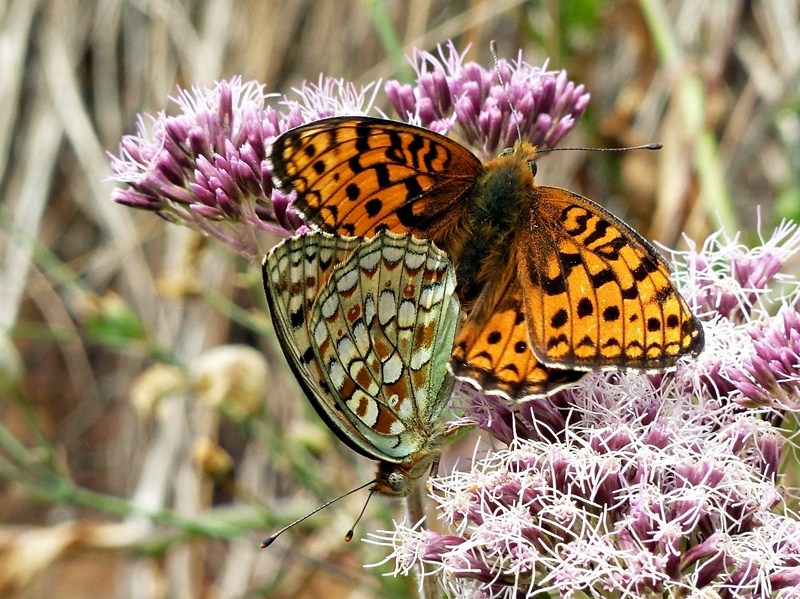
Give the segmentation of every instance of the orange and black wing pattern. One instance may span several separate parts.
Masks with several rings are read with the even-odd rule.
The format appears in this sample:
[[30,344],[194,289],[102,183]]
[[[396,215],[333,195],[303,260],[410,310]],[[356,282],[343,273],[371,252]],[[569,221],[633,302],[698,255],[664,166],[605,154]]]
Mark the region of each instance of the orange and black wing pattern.
[[293,205],[307,221],[325,231],[341,235],[369,237],[382,230],[410,234],[440,242],[460,219],[466,207],[464,199],[472,193],[482,168],[481,162],[467,149],[453,140],[428,130],[397,122],[369,117],[335,117],[312,122],[288,131],[274,141],[269,153],[273,176],[280,189],[287,193],[295,190],[298,196]]
[[590,200],[563,189],[537,186],[534,190],[534,208],[520,240],[518,252],[518,269],[534,353],[545,364],[566,368],[592,370],[612,367],[657,370],[673,366],[682,355],[697,353],[704,347],[702,327],[670,279],[671,269],[661,255],[634,230]]
[[498,276],[497,280],[487,285],[467,320],[462,326],[456,339],[451,366],[456,377],[467,381],[486,392],[517,400],[550,394],[580,379],[585,373],[543,366],[531,350],[522,288],[515,276],[507,277]]

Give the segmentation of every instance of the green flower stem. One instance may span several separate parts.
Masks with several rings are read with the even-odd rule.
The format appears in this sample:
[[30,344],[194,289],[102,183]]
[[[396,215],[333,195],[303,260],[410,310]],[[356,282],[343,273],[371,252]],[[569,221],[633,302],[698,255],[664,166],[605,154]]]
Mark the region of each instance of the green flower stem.
[[381,0],[362,0],[365,5],[369,10],[373,24],[387,54],[390,58],[398,79],[406,83],[413,82],[413,73],[404,57],[402,45],[387,10],[385,3]]
[[[172,526],[180,531],[172,540],[195,536],[213,537],[231,540],[241,538],[247,531],[265,526],[265,516],[257,510],[211,510],[204,517],[190,518],[178,516],[174,511],[165,509],[157,510],[142,509],[125,499],[88,490],[76,485],[40,460],[36,451],[25,447],[4,427],[0,427],[0,474],[0,478],[19,484],[34,498],[45,503],[62,504],[85,507],[128,518],[141,517],[154,523]],[[158,545],[163,546],[167,541],[162,540]]]
[[[405,499],[406,514],[410,525],[418,523],[425,515],[425,511],[423,486],[419,480],[409,481],[410,489],[410,493]],[[420,578],[419,593],[420,599],[437,599],[440,595],[437,582],[435,577],[430,575],[425,576],[425,564],[421,563],[418,568],[417,576]]]

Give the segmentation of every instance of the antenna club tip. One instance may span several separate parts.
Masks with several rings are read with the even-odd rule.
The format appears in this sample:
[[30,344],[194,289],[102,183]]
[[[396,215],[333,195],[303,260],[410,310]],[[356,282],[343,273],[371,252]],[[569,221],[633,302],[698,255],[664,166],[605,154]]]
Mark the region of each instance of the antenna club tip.
[[355,530],[352,529],[348,530],[344,537],[345,542],[351,542],[354,536],[354,531]]
[[264,549],[268,547],[276,540],[277,536],[276,535],[272,535],[266,539],[260,544],[260,549]]

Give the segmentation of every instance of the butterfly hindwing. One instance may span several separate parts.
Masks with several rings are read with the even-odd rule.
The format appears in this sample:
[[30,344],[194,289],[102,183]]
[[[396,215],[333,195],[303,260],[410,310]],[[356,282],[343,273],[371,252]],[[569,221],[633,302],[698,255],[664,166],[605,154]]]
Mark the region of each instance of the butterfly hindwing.
[[315,409],[329,427],[343,442],[356,451],[368,457],[376,457],[372,447],[363,441],[349,420],[343,420],[332,407],[337,403],[313,349],[309,331],[310,317],[314,302],[328,279],[335,266],[350,256],[361,240],[354,238],[345,238],[324,234],[298,236],[285,240],[273,247],[263,263],[263,280],[274,328],[286,358],[299,383]]
[[530,349],[522,288],[515,277],[502,281],[493,281],[478,299],[472,312],[459,331],[453,353],[452,368],[455,376],[491,393],[520,400],[529,397],[547,395],[580,379],[584,373],[549,368],[540,363]]
[[518,272],[523,288],[534,352],[545,364],[584,370],[611,367],[661,369],[672,366],[682,354],[697,352],[703,343],[702,328],[670,280],[671,269],[659,253],[634,230],[593,202],[569,191],[551,187],[536,187],[531,221],[525,230],[537,232],[522,238],[518,253]]
[[312,342],[324,367],[329,388],[333,390],[340,411],[372,446],[379,448],[386,457],[401,460],[423,450],[453,387],[446,368],[458,319],[458,303],[454,296],[455,280],[446,255],[430,244],[410,237],[384,233],[360,245],[347,261],[336,268],[314,305],[311,322]]
[[[277,336],[295,375],[318,413],[343,442],[365,456],[394,464],[407,463],[411,473],[429,461],[438,437],[437,421],[453,387],[447,368],[459,313],[453,270],[445,254],[426,241],[385,232],[370,240],[337,237],[319,232],[287,239],[275,247],[264,261],[264,284]],[[381,492],[390,493],[393,489],[379,477]]]

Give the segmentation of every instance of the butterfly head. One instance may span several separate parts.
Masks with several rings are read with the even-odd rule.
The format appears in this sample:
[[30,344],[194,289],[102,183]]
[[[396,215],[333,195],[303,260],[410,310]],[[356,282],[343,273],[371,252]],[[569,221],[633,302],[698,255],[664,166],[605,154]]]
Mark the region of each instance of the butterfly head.
[[[506,197],[511,198],[525,198],[528,190],[535,185],[534,180],[537,170],[535,161],[540,153],[536,146],[528,142],[519,141],[513,146],[504,150],[494,159],[484,165],[485,178],[482,182],[484,195],[496,198]],[[499,204],[507,204],[509,200],[500,200]]]
[[537,147],[529,142],[517,141],[513,147],[507,148],[501,151],[497,160],[504,159],[516,164],[524,164],[530,172],[532,176],[536,176],[537,170],[536,161],[540,153]]
[[411,490],[411,483],[425,475],[429,470],[433,474],[437,471],[440,451],[436,448],[423,450],[413,455],[410,461],[401,464],[384,461],[379,461],[374,483],[373,490],[386,496],[402,498],[408,496]]

